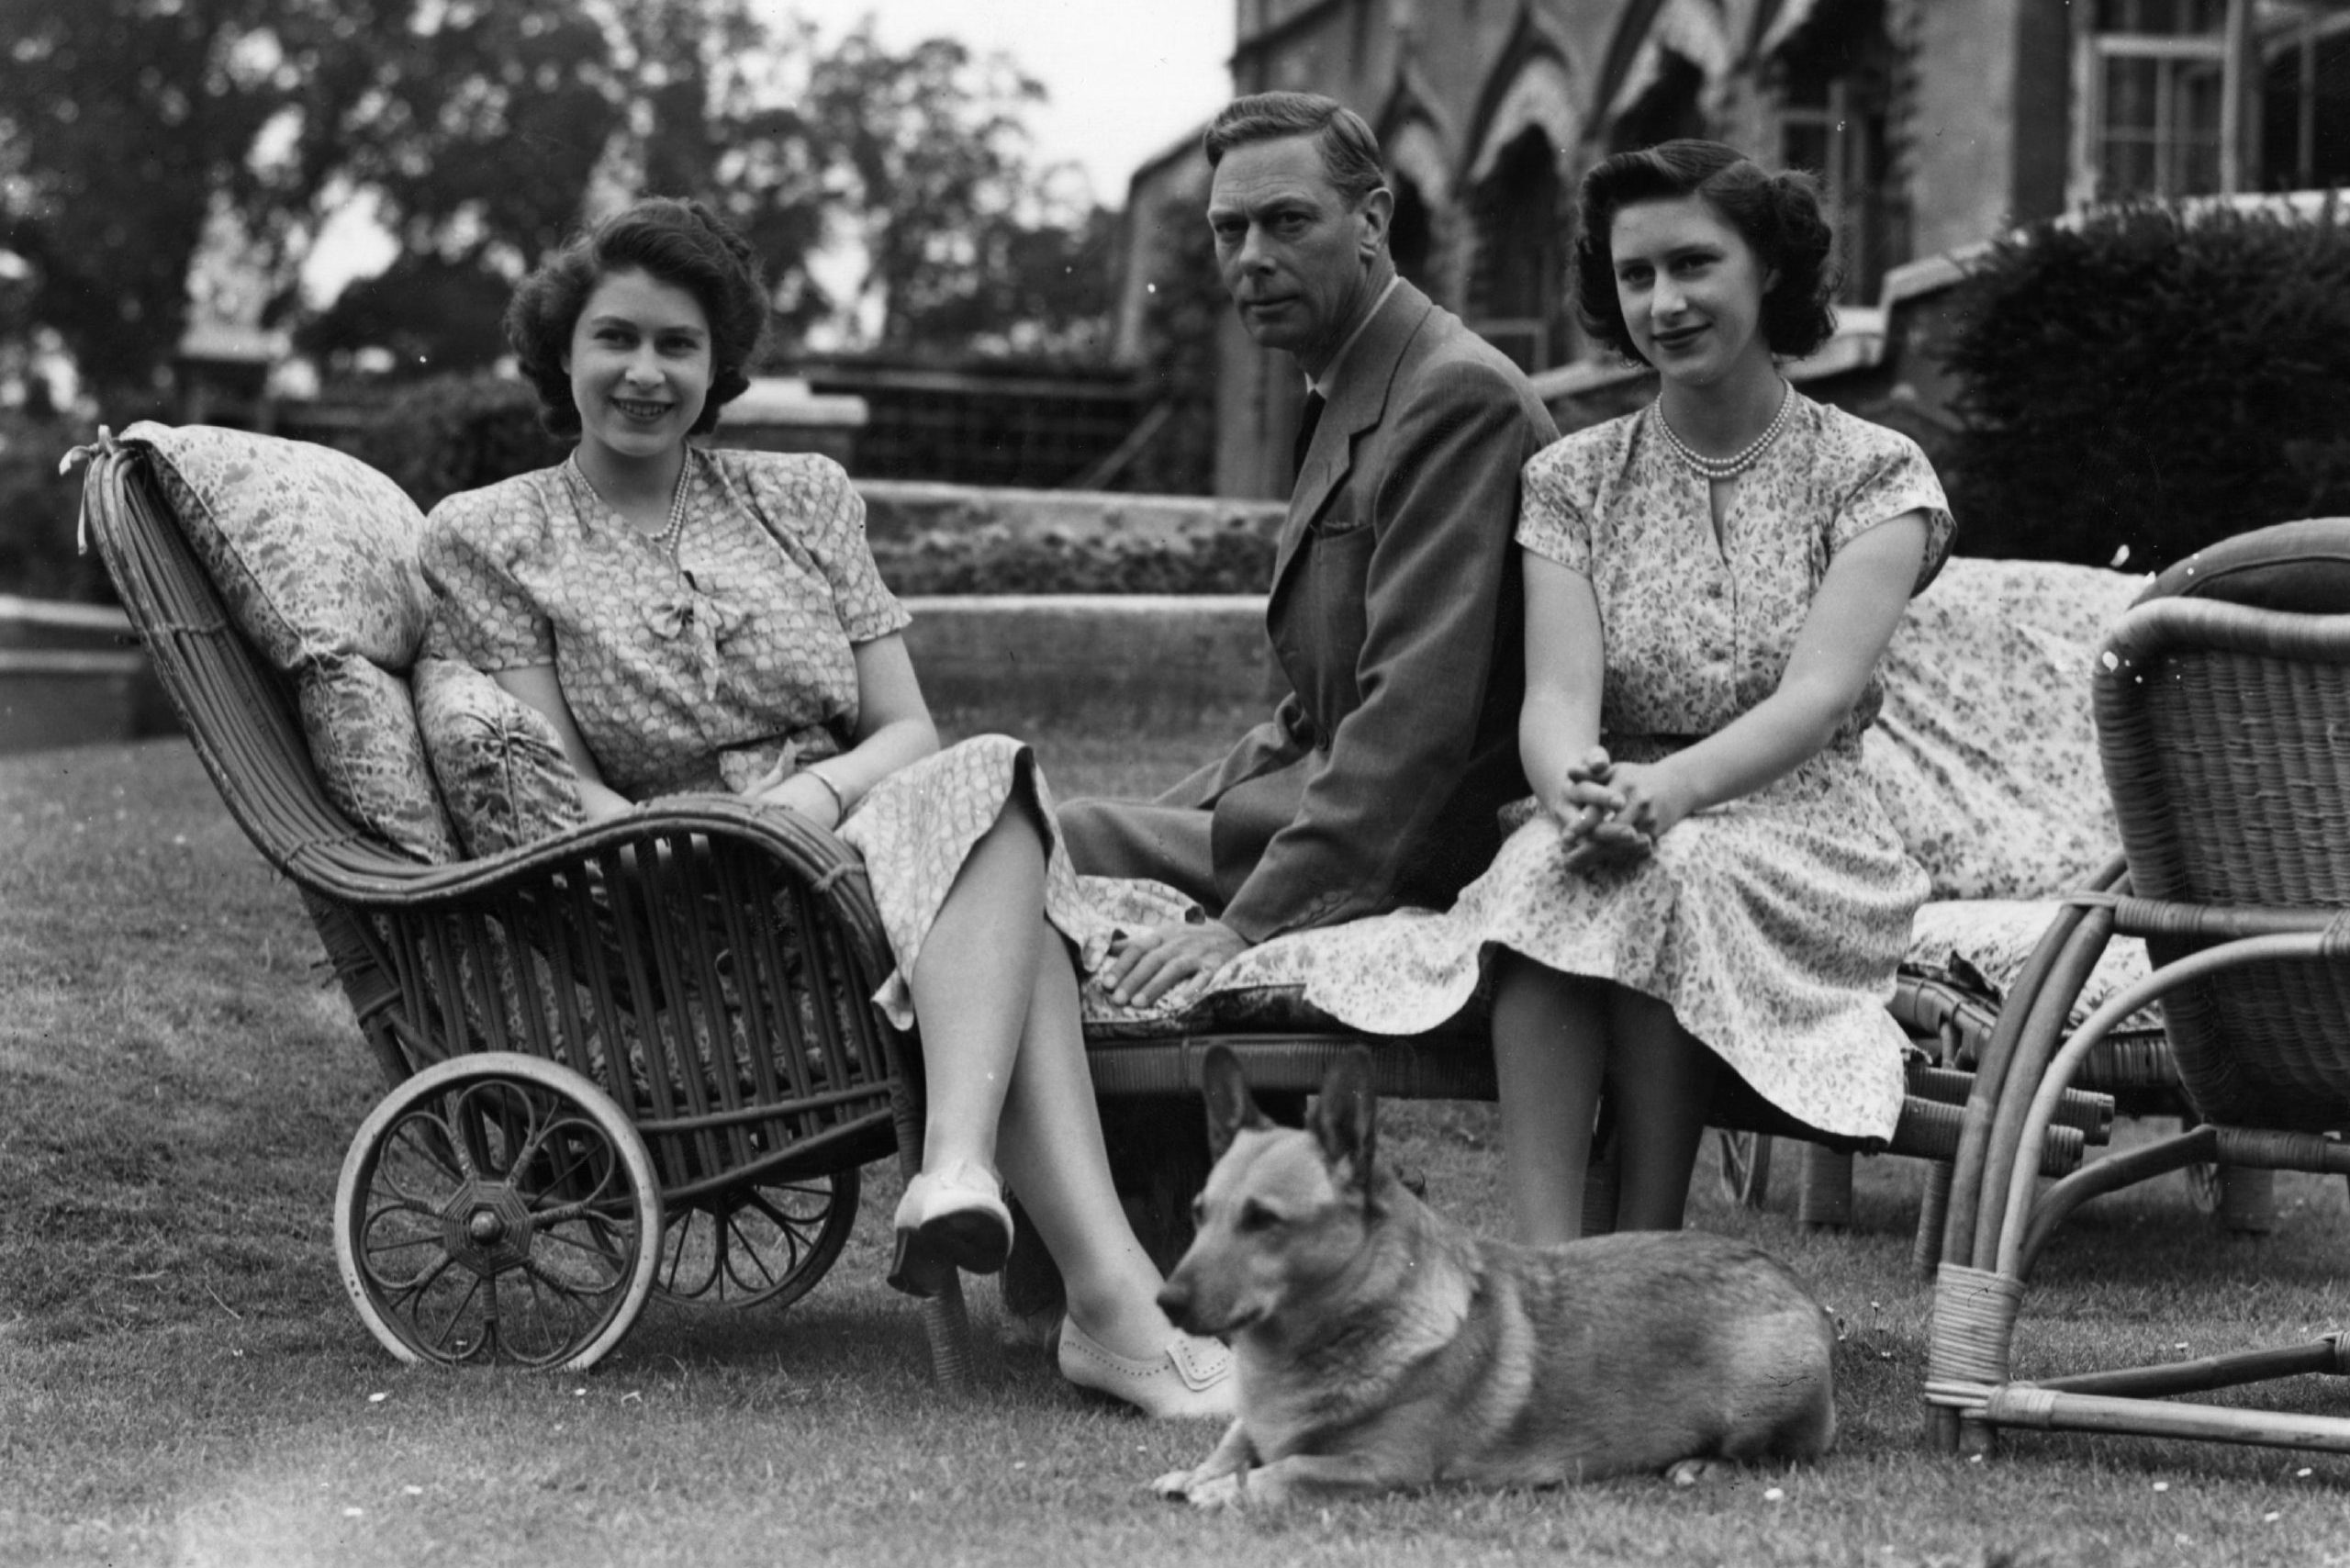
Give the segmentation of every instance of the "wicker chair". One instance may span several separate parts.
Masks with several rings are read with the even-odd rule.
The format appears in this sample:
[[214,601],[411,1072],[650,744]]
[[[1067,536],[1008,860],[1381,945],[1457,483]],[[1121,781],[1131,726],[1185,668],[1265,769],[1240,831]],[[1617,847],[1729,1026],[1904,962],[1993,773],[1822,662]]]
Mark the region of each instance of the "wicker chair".
[[[1977,1074],[1977,1100],[1960,1154],[1937,1285],[1928,1396],[1940,1445],[1986,1450],[1999,1427],[2115,1431],[2350,1451],[2350,1419],[2174,1402],[2159,1397],[2309,1372],[2350,1373],[2350,1347],[2340,1333],[2299,1347],[2034,1381],[2015,1376],[2011,1345],[2027,1273],[2060,1223],[2088,1198],[2200,1160],[2255,1170],[2350,1173],[2350,520],[2326,520],[2255,532],[2173,567],[2113,632],[2094,680],[2100,745],[2127,858],[2127,876],[2072,901],[2043,941]],[[2015,1157],[2047,1124],[2057,1097],[2118,1021],[2159,997],[2191,1126],[2180,1135],[2101,1159],[2042,1190]],[[2061,1038],[2068,1002],[2103,945],[2115,934],[2144,936],[2154,971],[2101,1005],[2069,1038]]]
[[[355,1137],[336,1198],[336,1249],[353,1303],[375,1337],[403,1361],[588,1367],[618,1343],[650,1294],[727,1307],[788,1304],[811,1289],[838,1257],[856,1214],[859,1167],[891,1149],[912,1170],[922,1137],[915,1053],[865,1001],[890,969],[889,949],[855,855],[798,819],[712,799],[666,803],[483,861],[426,866],[364,830],[327,801],[284,678],[255,655],[137,447],[107,443],[93,458],[83,515],[195,749],[234,817],[267,860],[297,887],[389,1090]],[[968,1334],[959,1294],[923,1304],[935,1373],[951,1389],[968,1382]]]

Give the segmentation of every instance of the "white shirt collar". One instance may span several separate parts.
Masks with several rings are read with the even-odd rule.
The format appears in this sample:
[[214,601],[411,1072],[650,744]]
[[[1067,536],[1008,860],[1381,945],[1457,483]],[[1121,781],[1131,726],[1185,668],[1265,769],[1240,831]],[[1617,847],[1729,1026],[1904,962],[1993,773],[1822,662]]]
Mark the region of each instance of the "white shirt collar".
[[1308,391],[1321,394],[1327,401],[1336,384],[1337,375],[1349,352],[1403,280],[1400,273],[1393,276],[1318,377],[1306,377]]

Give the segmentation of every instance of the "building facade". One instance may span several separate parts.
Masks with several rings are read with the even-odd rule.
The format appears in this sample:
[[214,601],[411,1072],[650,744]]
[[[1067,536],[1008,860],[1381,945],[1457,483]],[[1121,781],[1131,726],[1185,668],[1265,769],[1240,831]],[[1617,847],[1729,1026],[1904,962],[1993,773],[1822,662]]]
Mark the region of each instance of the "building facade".
[[[1321,91],[1360,110],[1382,138],[1396,201],[1393,249],[1401,270],[1550,386],[1565,386],[1589,361],[1566,294],[1572,198],[1581,173],[1605,155],[1675,136],[1704,135],[1738,144],[1768,163],[1818,172],[1834,207],[1847,300],[1866,308],[1900,264],[1987,239],[2011,226],[2116,197],[2308,188],[2350,183],[2350,0],[1237,0],[1235,89]],[[1272,496],[1285,489],[1287,442],[1302,391],[1285,363],[1253,347],[1227,315],[1219,346],[1216,487],[1223,494]],[[1136,185],[1136,196],[1204,189],[1204,172],[1174,157]]]

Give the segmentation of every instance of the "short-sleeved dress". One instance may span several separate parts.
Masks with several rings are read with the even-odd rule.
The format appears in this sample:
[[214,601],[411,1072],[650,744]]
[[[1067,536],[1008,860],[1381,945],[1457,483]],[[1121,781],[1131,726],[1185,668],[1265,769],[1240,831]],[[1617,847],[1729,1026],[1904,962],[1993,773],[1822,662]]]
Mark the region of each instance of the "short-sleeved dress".
[[[1527,801],[1508,812],[1517,824],[1493,865],[1447,912],[1408,911],[1252,949],[1216,978],[1218,988],[1271,976],[1302,977],[1306,1000],[1357,1027],[1399,1035],[1436,1026],[1470,1001],[1489,950],[1505,946],[1563,972],[1610,980],[1668,1002],[1678,1021],[1772,1103],[1821,1131],[1863,1137],[1889,1137],[1903,1102],[1905,1036],[1886,1009],[1913,916],[1929,891],[1863,770],[1860,740],[1883,696],[1874,677],[1822,752],[1761,790],[1684,819],[1659,839],[1654,855],[1632,866],[1571,872],[1561,824]],[[1867,528],[1914,510],[1929,519],[1930,546],[1916,588],[1929,581],[1947,551],[1952,523],[1942,489],[1923,454],[1907,437],[1798,397],[1783,436],[1740,484],[1717,545],[1706,484],[1670,454],[1650,409],[1572,434],[1536,455],[1525,472],[1519,543],[1590,578],[1598,599],[1605,649],[1603,740],[1617,759],[1648,762],[1719,729],[1774,692],[1830,560]]]
[[[858,712],[854,646],[900,631],[912,618],[881,580],[865,538],[862,502],[841,466],[818,455],[688,449],[685,522],[674,554],[610,510],[572,462],[447,498],[431,515],[421,562],[437,600],[430,651],[488,672],[551,664],[582,736],[610,787],[632,800],[691,791],[744,791],[782,757],[803,764],[838,754],[853,738]],[[964,859],[1017,791],[1027,791],[1050,835],[1046,915],[1074,945],[1084,969],[1099,965],[1117,919],[1080,885],[1053,824],[1050,794],[1025,745],[994,734],[962,742],[889,776],[858,801],[839,831],[862,855],[898,967],[875,998],[901,1027],[912,1023],[906,977]],[[1182,902],[1169,891],[1158,912],[1147,886],[1124,890],[1126,919],[1181,916]]]

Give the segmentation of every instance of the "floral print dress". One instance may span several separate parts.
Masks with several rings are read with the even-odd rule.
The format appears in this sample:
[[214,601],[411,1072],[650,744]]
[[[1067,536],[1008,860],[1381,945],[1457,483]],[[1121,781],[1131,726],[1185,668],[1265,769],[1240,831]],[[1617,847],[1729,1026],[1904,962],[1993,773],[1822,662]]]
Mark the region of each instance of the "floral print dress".
[[[429,651],[486,671],[552,665],[582,736],[609,785],[632,800],[693,791],[744,791],[780,759],[801,765],[837,754],[853,741],[858,716],[855,645],[900,632],[912,617],[881,580],[864,535],[863,504],[843,468],[822,456],[688,449],[686,520],[674,554],[611,511],[572,462],[446,498],[430,516],[421,561],[437,602]],[[1184,902],[1171,890],[1077,878],[1055,829],[1050,794],[1027,746],[1002,735],[966,740],[890,775],[856,802],[838,832],[861,853],[898,967],[874,998],[901,1028],[913,1024],[907,976],[965,858],[1016,794],[1027,800],[1050,835],[1045,916],[1071,941],[1085,971],[1099,966],[1117,926],[1103,900],[1115,899],[1126,922],[1181,917]]]
[[[1561,971],[1612,980],[1658,999],[1764,1098],[1823,1133],[1889,1137],[1903,1103],[1905,1035],[1886,1008],[1928,879],[1906,851],[1862,766],[1860,739],[1883,699],[1874,677],[1825,749],[1775,783],[1678,823],[1642,863],[1572,872],[1560,823],[1527,801],[1508,812],[1517,825],[1493,865],[1447,912],[1406,911],[1253,948],[1214,977],[1215,991],[1274,977],[1303,978],[1305,1001],[1356,1028],[1402,1035],[1437,1027],[1472,999],[1490,949],[1505,946]],[[1930,541],[1917,588],[1930,579],[1947,550],[1952,519],[1925,457],[1906,437],[1798,397],[1784,435],[1739,485],[1717,543],[1706,484],[1672,457],[1649,409],[1572,434],[1537,455],[1527,467],[1518,543],[1590,578],[1599,604],[1605,647],[1603,741],[1620,760],[1652,760],[1722,727],[1774,692],[1830,560],[1867,528],[1914,510],[1928,518]]]

